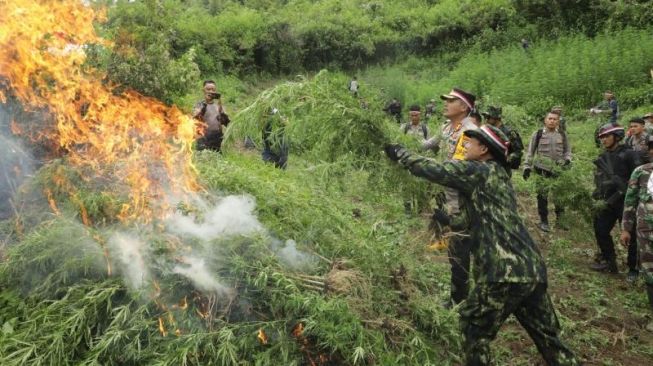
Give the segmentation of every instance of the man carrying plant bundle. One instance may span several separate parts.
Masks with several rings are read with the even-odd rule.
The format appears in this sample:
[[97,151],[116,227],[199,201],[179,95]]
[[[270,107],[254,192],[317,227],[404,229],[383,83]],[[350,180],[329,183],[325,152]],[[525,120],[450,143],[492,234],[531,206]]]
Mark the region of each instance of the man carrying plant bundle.
[[399,102],[397,98],[393,98],[391,102],[384,109],[385,113],[386,112],[395,118],[396,122],[400,124],[401,122],[401,114],[402,106],[400,102]]
[[[594,181],[596,188],[592,195],[597,202],[597,211],[593,221],[595,235],[601,256],[598,262],[590,266],[591,270],[618,273],[614,244],[611,233],[612,229],[621,218],[624,206],[624,199],[628,185],[628,181],[635,168],[640,165],[639,156],[631,149],[620,143],[625,134],[623,127],[609,123],[601,128],[598,136],[605,149],[594,162],[596,166]],[[632,276],[636,276],[637,270],[637,258],[636,247],[634,243],[629,250],[628,262]]]
[[415,175],[456,190],[469,202],[470,232],[472,243],[474,287],[460,309],[460,321],[466,365],[491,365],[490,342],[495,338],[501,326],[510,315],[514,314],[529,334],[547,363],[551,365],[579,365],[578,361],[573,354],[559,338],[560,327],[551,301],[547,293],[547,275],[544,260],[519,215],[514,191],[507,170],[508,139],[497,127],[485,125],[478,129],[465,131],[466,141],[465,161],[456,160],[439,163],[427,158],[414,155],[399,145],[386,145],[385,151],[390,160],[397,161]]
[[510,141],[507,160],[510,169],[518,169],[521,163],[524,148],[522,140],[519,134],[515,130],[502,123],[502,107],[489,106],[487,111],[482,113],[485,118],[486,123],[498,128],[508,137]]
[[[600,104],[595,107],[590,109],[590,115],[596,115],[609,114],[609,123],[616,125],[618,120],[619,110],[618,104],[612,91],[607,90],[603,94],[604,99]],[[604,122],[602,121],[595,131],[595,142],[597,147],[601,147],[601,143],[598,137],[599,130]]]
[[[646,291],[651,312],[653,313],[653,179],[651,179],[653,170],[653,162],[640,166],[634,170],[629,180],[624,205],[621,238],[622,245],[630,247],[632,239],[632,232],[636,229],[636,239],[639,250],[642,272],[646,285]],[[653,137],[649,137],[648,144],[648,151],[650,156],[653,157]],[[646,329],[653,333],[653,320],[647,324]]]
[[264,147],[262,153],[262,160],[268,163],[274,164],[275,167],[282,169],[286,169],[287,165],[289,150],[289,144],[285,132],[285,121],[276,108],[270,108],[262,133],[262,138]]
[[205,98],[194,106],[192,114],[193,118],[197,119],[203,123],[203,133],[201,137],[197,139],[197,149],[200,150],[208,149],[216,151],[220,151],[223,138],[223,129],[229,124],[229,118],[222,105],[220,99],[220,93],[217,92],[216,83],[212,80],[205,80],[203,84],[203,90]]
[[[445,213],[437,209],[433,216],[431,226],[435,228],[448,226],[459,235],[448,243],[448,253],[451,266],[451,302],[447,303],[447,306],[460,303],[467,297],[468,289],[471,242],[466,232],[469,226],[469,222],[465,209],[465,201],[460,199],[458,192],[455,188],[445,187],[446,206],[447,212]],[[442,141],[446,146],[447,161],[463,160],[465,156],[465,145],[469,139],[464,135],[465,131],[477,128],[468,116],[474,111],[475,95],[458,88],[453,88],[450,93],[440,96],[444,100],[443,115],[450,121],[442,127],[441,136],[436,136],[426,141],[422,146],[426,149],[438,147]]]
[[[568,167],[571,163],[571,150],[568,139],[566,134],[558,132],[559,115],[550,111],[546,116],[544,122],[545,128],[537,130],[531,137],[524,165],[523,179],[528,181],[532,170],[543,179],[537,179],[537,205],[540,218],[539,228],[545,232],[550,232],[548,217],[548,206],[549,184],[547,180],[556,178],[558,174],[557,171],[560,167]],[[559,226],[563,225],[560,220],[564,210],[561,204],[557,202],[556,197],[554,197],[554,206],[557,219],[556,224]]]

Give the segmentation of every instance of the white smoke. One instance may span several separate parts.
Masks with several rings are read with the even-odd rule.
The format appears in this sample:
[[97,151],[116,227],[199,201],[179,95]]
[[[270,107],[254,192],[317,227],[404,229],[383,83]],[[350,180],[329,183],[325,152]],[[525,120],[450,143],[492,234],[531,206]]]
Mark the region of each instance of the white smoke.
[[182,259],[188,266],[184,266],[178,265],[173,268],[173,272],[184,276],[191,280],[195,287],[205,292],[220,294],[225,294],[229,295],[231,292],[229,288],[217,281],[217,280],[206,265],[204,259],[192,257],[186,257]]
[[11,118],[0,103],[0,219],[4,219],[9,217],[16,213],[16,209],[12,203],[12,199],[20,187],[28,178],[32,176],[35,165],[35,161],[28,149],[24,147],[20,140],[11,134],[9,126]]
[[150,279],[150,272],[145,259],[147,251],[146,243],[141,240],[136,236],[125,233],[114,233],[107,242],[111,253],[115,253],[119,262],[121,271],[128,286],[135,290],[141,289]]
[[297,247],[297,243],[293,240],[289,238],[282,246],[280,241],[273,241],[272,248],[279,260],[287,266],[297,270],[306,269],[315,265],[316,260],[315,256],[298,250]]
[[253,198],[248,196],[229,196],[222,198],[214,207],[206,209],[207,205],[197,201],[206,210],[201,217],[185,216],[178,212],[169,217],[166,222],[170,231],[179,234],[191,235],[197,238],[207,241],[222,237],[241,235],[246,235],[264,230],[263,225],[259,222],[254,213],[255,206],[255,202]]

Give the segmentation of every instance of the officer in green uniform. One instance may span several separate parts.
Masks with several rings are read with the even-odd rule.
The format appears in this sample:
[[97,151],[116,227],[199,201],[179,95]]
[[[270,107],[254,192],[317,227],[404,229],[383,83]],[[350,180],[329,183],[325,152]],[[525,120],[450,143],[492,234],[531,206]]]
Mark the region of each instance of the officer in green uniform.
[[[639,249],[642,273],[646,284],[646,290],[649,302],[650,309],[653,314],[653,180],[651,180],[651,174],[653,171],[653,163],[647,163],[636,168],[630,177],[624,203],[621,238],[621,241],[624,246],[629,246],[631,241],[631,232],[636,228],[637,245]],[[648,151],[650,156],[653,157],[653,135],[648,139]],[[653,332],[653,320],[645,327],[648,331]]]
[[470,233],[472,242],[474,288],[460,308],[460,320],[465,352],[466,365],[487,365],[491,363],[491,355],[489,345],[508,316],[514,314],[527,331],[549,365],[579,365],[578,361],[570,350],[559,339],[560,326],[551,301],[547,293],[547,275],[544,260],[518,213],[515,195],[507,170],[508,138],[498,129],[492,126],[485,125],[476,130],[468,130],[464,132],[468,138],[464,160],[439,163],[431,159],[414,155],[399,145],[386,145],[385,152],[391,160],[397,161],[415,175],[436,183],[458,190],[469,202]]
[[522,161],[524,146],[522,140],[518,132],[504,124],[502,120],[502,107],[489,106],[487,111],[482,113],[485,118],[486,123],[498,128],[507,136],[510,142],[507,160],[508,164],[511,169],[518,169]]

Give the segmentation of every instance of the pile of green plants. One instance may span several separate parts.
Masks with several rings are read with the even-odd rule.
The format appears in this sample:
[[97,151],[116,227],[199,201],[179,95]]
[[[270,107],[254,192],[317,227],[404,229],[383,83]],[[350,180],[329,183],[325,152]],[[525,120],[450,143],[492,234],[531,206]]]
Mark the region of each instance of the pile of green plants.
[[[302,79],[280,85],[260,95],[252,105],[234,117],[223,155],[205,151],[196,155],[195,164],[206,191],[199,195],[208,206],[230,197],[246,195],[256,202],[254,213],[265,231],[217,237],[205,241],[166,229],[171,223],[163,219],[133,224],[115,219],[124,194],[107,182],[96,181],[77,171],[65,158],[49,162],[19,192],[15,202],[25,202],[17,216],[0,224],[3,238],[3,260],[0,264],[1,307],[0,362],[4,365],[64,365],[71,364],[298,365],[313,361],[319,364],[395,364],[434,365],[458,361],[459,339],[455,312],[440,307],[447,292],[447,261],[434,265],[432,256],[425,255],[429,237],[420,218],[407,213],[406,201],[413,202],[413,213],[430,205],[431,193],[381,155],[384,143],[402,138],[395,123],[374,109],[364,110],[346,88],[346,76],[324,72],[311,79]],[[272,106],[279,109],[285,118],[285,132],[292,146],[288,170],[281,170],[262,162],[258,152],[240,147],[241,138],[249,135],[259,142],[261,124]],[[213,270],[210,278],[228,287],[225,292],[209,292],[175,270],[189,253],[204,253],[202,263]],[[135,280],[125,267],[121,252],[113,243],[116,233],[134,236],[143,244],[148,272]],[[201,204],[191,200],[175,208],[178,219],[187,218],[199,225],[209,213]],[[295,257],[306,259],[301,267],[283,257],[284,250],[293,250]],[[138,256],[130,256],[132,263],[142,259]]]

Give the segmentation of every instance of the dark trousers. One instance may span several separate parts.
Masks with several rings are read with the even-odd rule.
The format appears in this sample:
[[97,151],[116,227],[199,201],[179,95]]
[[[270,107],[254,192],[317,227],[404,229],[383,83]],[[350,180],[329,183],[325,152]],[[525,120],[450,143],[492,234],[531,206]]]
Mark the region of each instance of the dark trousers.
[[595,214],[593,222],[594,230],[596,241],[603,259],[608,262],[614,261],[616,257],[614,243],[611,232],[616,223],[621,220],[621,211],[616,208],[605,208]]
[[206,131],[205,135],[197,139],[197,150],[200,151],[206,149],[217,151],[220,151],[223,138],[223,135],[221,131]]
[[[541,222],[548,224],[548,197],[548,192],[544,193],[541,192],[537,194],[537,207]],[[563,207],[559,206],[560,205],[554,203],[554,208],[557,220],[559,219],[564,211]]]
[[458,304],[467,298],[469,287],[469,277],[470,261],[472,241],[468,236],[464,238],[457,238],[450,241],[448,248],[449,261],[451,265],[451,298],[454,304]]
[[547,285],[543,283],[478,283],[472,290],[466,302],[460,308],[460,323],[463,339],[463,348],[467,366],[491,365],[490,342],[495,338],[501,326],[510,315],[514,314],[533,340],[539,351],[548,365],[558,365],[563,366],[580,364],[571,351],[559,338],[560,326],[551,301],[547,293]]
[[636,237],[636,229],[631,234],[631,240],[629,243],[628,248],[627,265],[630,271],[638,271],[639,258],[638,255],[638,247]]
[[286,169],[288,156],[287,153],[283,153],[278,154],[267,148],[262,151],[262,157],[263,161],[274,164],[278,168],[282,169]]
[[[537,205],[538,213],[540,217],[540,221],[547,224],[549,223],[548,218],[549,211],[548,210],[548,201],[549,189],[544,186],[542,187],[538,187],[537,194]],[[556,176],[552,173],[541,169],[535,168],[535,173],[545,178],[555,178]],[[558,220],[564,211],[564,208],[554,200],[554,209]]]
[[[621,221],[623,208],[619,207],[614,208],[609,207],[599,211],[595,216],[593,222],[595,237],[602,257],[605,261],[610,262],[614,261],[616,257],[614,243],[611,232],[615,225]],[[631,240],[628,247],[627,265],[631,271],[637,270],[638,262],[638,253],[636,235],[635,230],[631,235]]]

